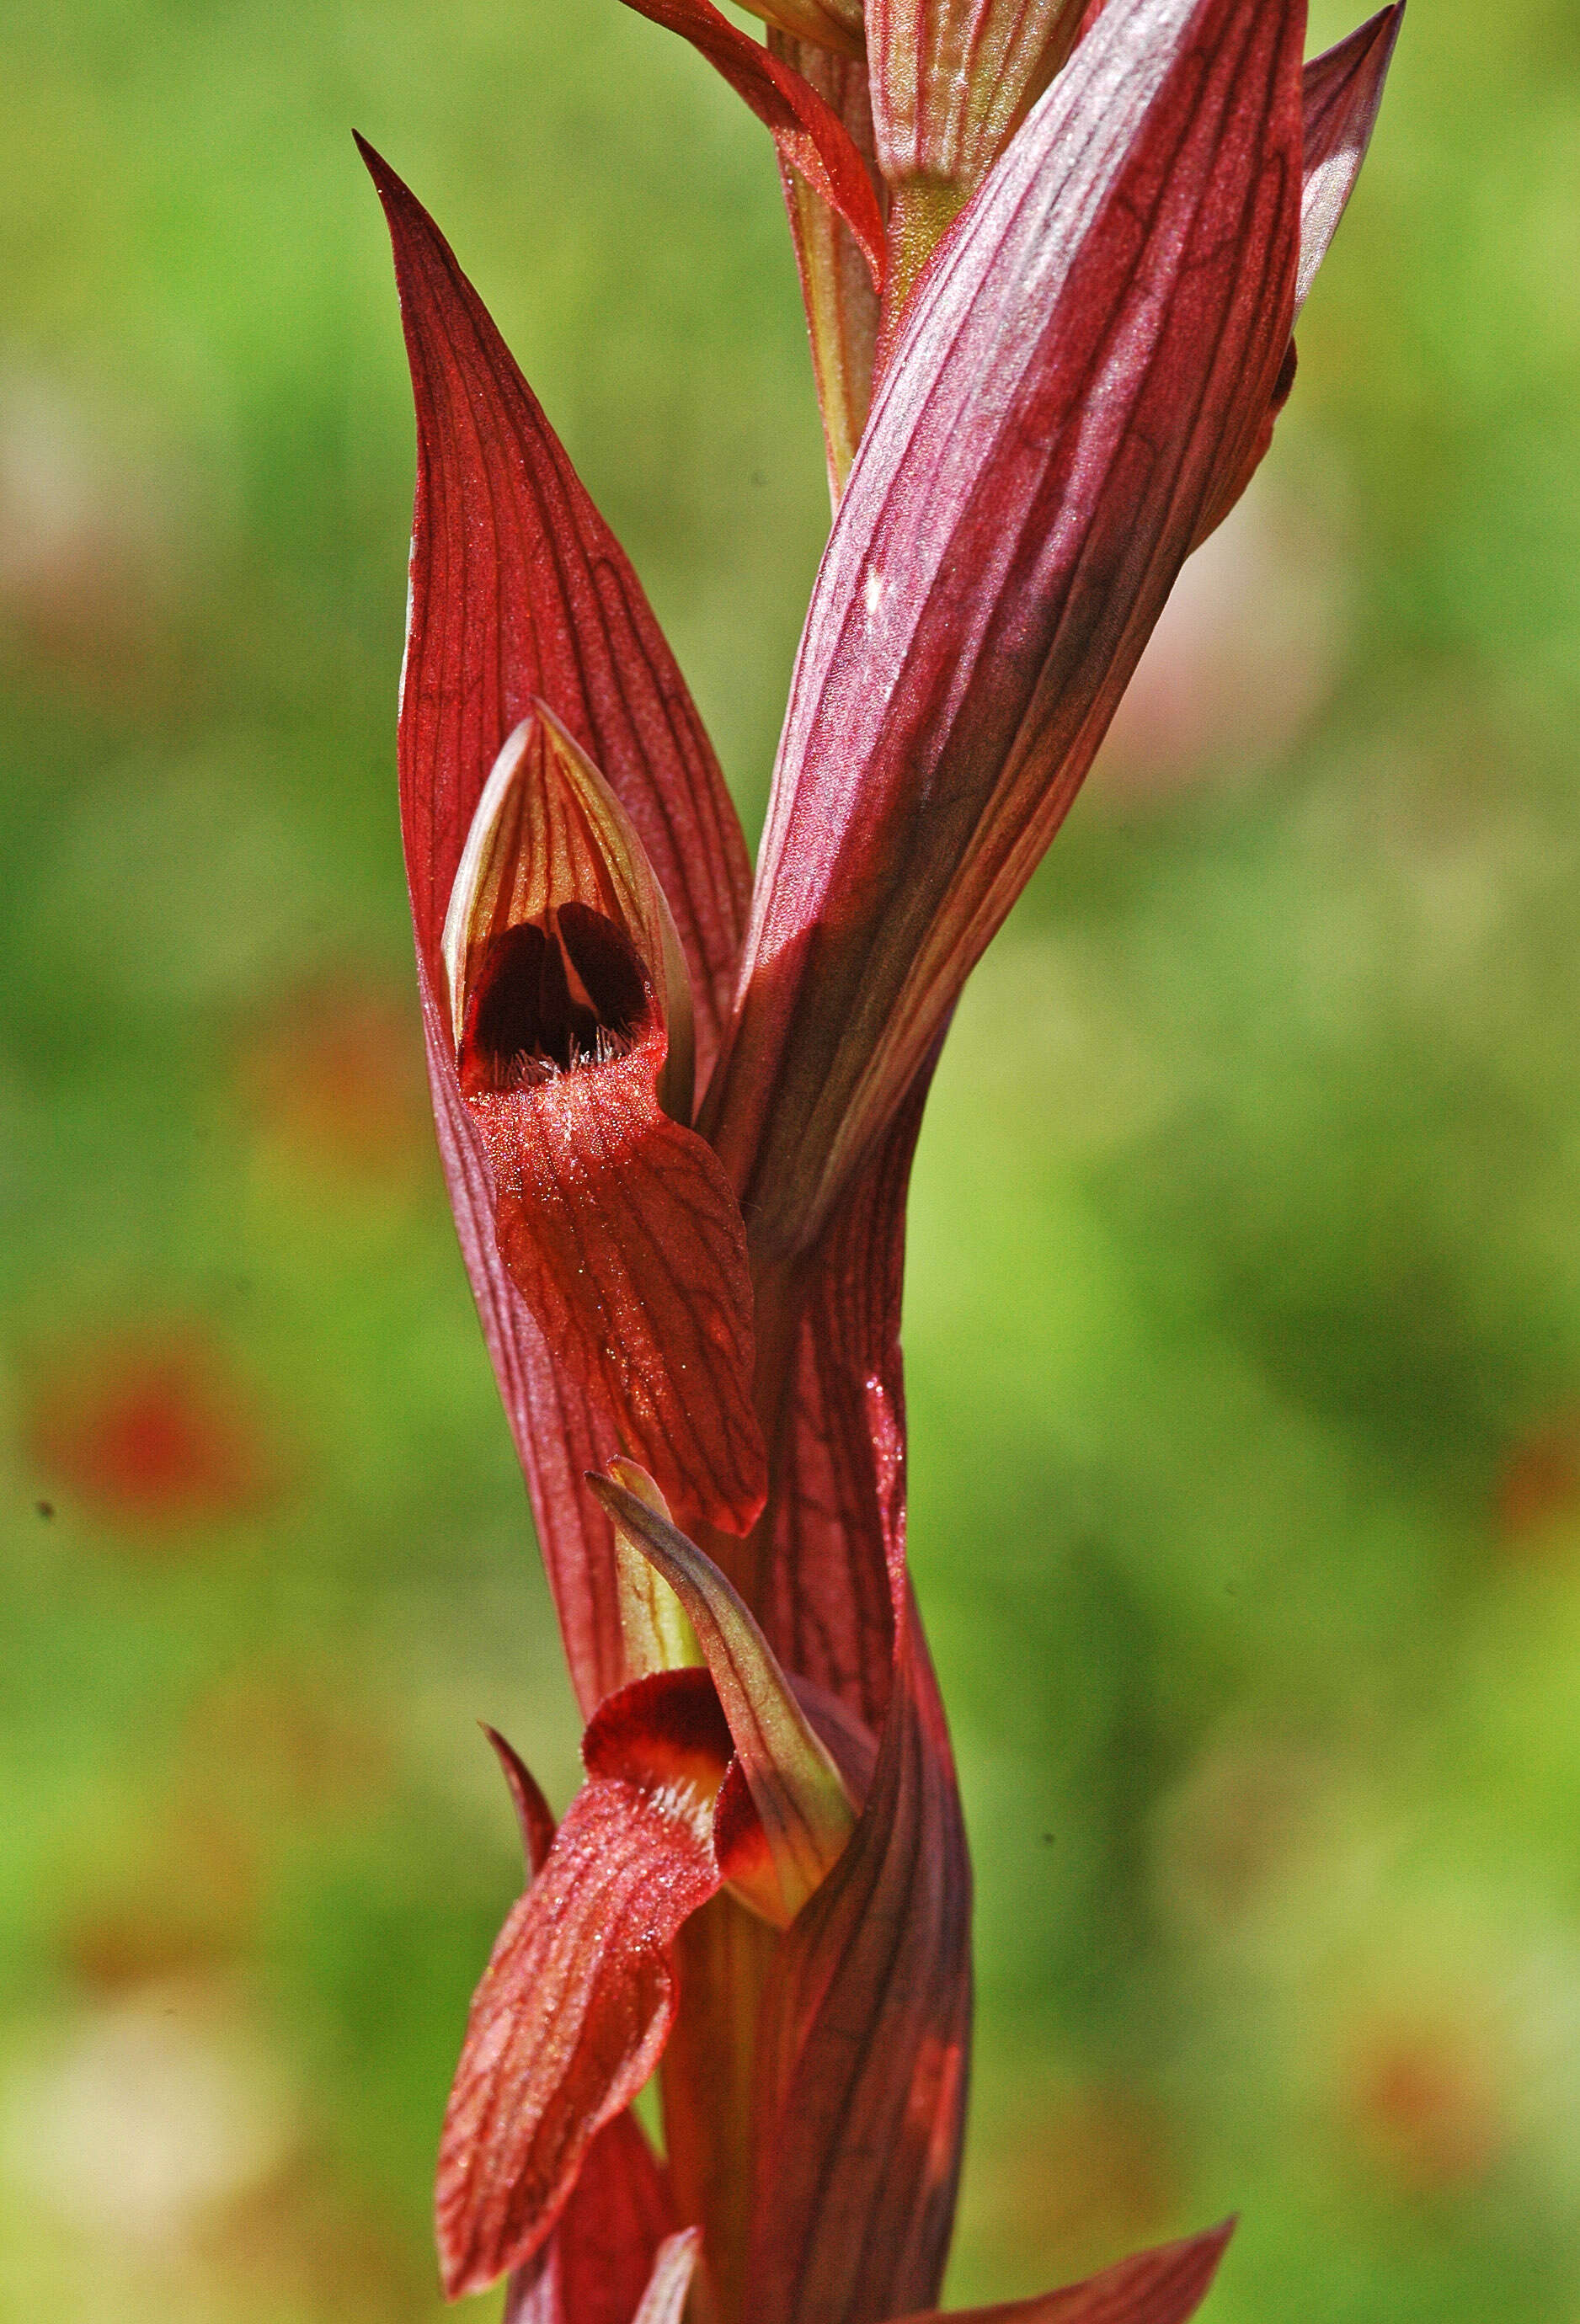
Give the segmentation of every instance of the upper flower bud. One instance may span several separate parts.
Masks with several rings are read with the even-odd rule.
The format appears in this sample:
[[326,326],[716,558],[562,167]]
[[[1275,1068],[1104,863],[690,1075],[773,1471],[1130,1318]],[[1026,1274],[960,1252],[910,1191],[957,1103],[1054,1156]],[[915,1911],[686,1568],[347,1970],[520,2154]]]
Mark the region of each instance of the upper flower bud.
[[876,0],[867,13],[868,60],[877,159],[892,191],[890,314],[897,317],[931,251],[1071,51],[1084,12],[1081,0]]

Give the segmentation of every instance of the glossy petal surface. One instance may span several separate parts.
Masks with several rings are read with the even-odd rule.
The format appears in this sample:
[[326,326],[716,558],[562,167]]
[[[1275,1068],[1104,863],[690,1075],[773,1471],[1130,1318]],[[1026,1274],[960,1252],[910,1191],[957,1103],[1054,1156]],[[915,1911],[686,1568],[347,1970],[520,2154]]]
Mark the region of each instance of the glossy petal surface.
[[589,1778],[567,1811],[541,1871],[508,1917],[474,2002],[441,2137],[436,2200],[440,2264],[448,2296],[480,2289],[533,2257],[564,2212],[594,2136],[624,2110],[657,2064],[678,2003],[672,1947],[679,1928],[719,1886],[710,1843],[712,1804],[729,1757],[729,1738],[706,1673],[682,1672],[642,1682],[605,1703],[583,1745]]
[[1067,809],[1203,515],[1256,439],[1289,340],[1299,222],[1300,0],[1113,0],[948,237],[929,273],[878,400],[826,554],[797,665],[731,1040],[705,1115],[746,1208],[760,1261],[812,1240],[920,1067],[964,981]]
[[438,1135],[459,1237],[508,1416],[525,1471],[576,1689],[586,1713],[624,1676],[612,1536],[579,1480],[614,1449],[578,1386],[560,1374],[499,1255],[493,1230],[494,1194],[481,1139],[459,1096],[439,947],[448,902],[474,810],[503,742],[538,698],[546,702],[597,766],[629,815],[667,897],[686,955],[695,1002],[698,1071],[705,1074],[725,1006],[749,891],[749,868],[737,819],[689,696],[629,564],[587,496],[482,305],[431,220],[392,171],[365,149],[391,225],[418,414],[418,473],[408,649],[400,733],[402,816]]
[[719,1163],[706,1141],[669,1119],[655,1094],[658,1058],[645,1044],[623,1059],[568,1072],[544,1084],[471,1102],[495,1185],[494,1231],[504,1266],[566,1378],[584,1391],[602,1460],[624,1452],[641,1459],[684,1521],[744,1532],[759,1513],[766,1488],[763,1446],[752,1403],[751,1296],[742,1222]]

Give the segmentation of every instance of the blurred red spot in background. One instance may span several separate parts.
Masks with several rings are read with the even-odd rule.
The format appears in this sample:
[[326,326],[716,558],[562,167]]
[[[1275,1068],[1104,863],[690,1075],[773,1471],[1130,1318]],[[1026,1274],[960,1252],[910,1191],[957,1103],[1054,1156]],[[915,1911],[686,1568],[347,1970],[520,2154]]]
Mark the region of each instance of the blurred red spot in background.
[[430,1148],[427,1106],[414,1015],[410,1007],[354,977],[320,982],[292,995],[254,1036],[244,1050],[243,1085],[263,1136],[289,1148],[295,1159],[316,1170],[360,1178],[403,1172]]
[[248,1514],[269,1499],[272,1480],[256,1414],[220,1353],[189,1328],[155,1340],[142,1335],[88,1345],[69,1360],[57,1361],[34,1395],[28,1434],[33,1458],[53,1483],[115,1524],[156,1527],[215,1523]]
[[1504,1456],[1495,1487],[1495,1515],[1501,1533],[1512,1545],[1528,1545],[1530,1537],[1543,1533],[1556,1523],[1580,1516],[1580,1414],[1553,1420],[1512,1445]]
[[1438,2025],[1395,2024],[1376,2029],[1355,2057],[1351,2098],[1354,2120],[1363,2144],[1401,2190],[1415,2194],[1452,2191],[1478,2183],[1496,2162],[1503,2144],[1503,2127],[1488,2064],[1476,2038],[1469,2029],[1446,2024]]

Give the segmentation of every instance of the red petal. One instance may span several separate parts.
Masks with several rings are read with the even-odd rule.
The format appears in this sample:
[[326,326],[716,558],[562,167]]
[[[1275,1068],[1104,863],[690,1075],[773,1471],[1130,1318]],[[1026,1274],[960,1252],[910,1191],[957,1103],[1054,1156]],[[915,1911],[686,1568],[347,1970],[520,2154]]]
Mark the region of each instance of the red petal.
[[858,150],[840,118],[799,72],[725,17],[710,0],[626,0],[636,12],[685,38],[712,63],[772,134],[781,155],[845,222],[862,252],[875,284],[882,289],[886,260],[883,224],[877,197]]
[[1404,15],[1403,0],[1398,0],[1304,68],[1304,171],[1300,247],[1296,291],[1296,313],[1301,309],[1349,199],[1365,156],[1381,105],[1384,84]]
[[1183,2324],[1195,2313],[1211,2283],[1235,2223],[1230,2222],[1199,2236],[1128,2258],[1078,2284],[1038,2298],[960,2311],[930,2311],[895,2320],[897,2324]]
[[686,1786],[711,1803],[734,1754],[734,1742],[710,1674],[698,1665],[651,1674],[613,1693],[599,1707],[582,1737],[582,1761],[589,1775],[624,1779],[657,1791]]
[[442,2134],[436,2195],[439,2249],[447,2295],[480,2290],[536,2253],[564,2210],[594,2135],[624,2109],[657,2065],[678,2002],[671,1946],[679,1927],[719,1886],[708,1839],[709,1812],[683,1792],[651,1792],[617,1777],[592,1777],[568,1808],[543,1870],[509,1915],[474,2002]]
[[627,561],[590,502],[488,317],[432,222],[391,171],[363,147],[390,218],[419,415],[419,473],[411,573],[411,614],[401,731],[402,823],[417,935],[425,1031],[440,1148],[462,1247],[500,1388],[524,1468],[574,1683],[586,1712],[624,1676],[612,1536],[580,1479],[611,1450],[578,1388],[559,1375],[500,1259],[493,1233],[493,1194],[478,1137],[459,1099],[439,976],[439,942],[454,873],[480,790],[501,744],[536,697],[544,698],[599,766],[631,816],[670,904],[691,973],[700,1074],[717,1038],[749,895],[750,871],[739,824],[687,690]]
[[738,820],[687,688],[627,559],[595,508],[481,302],[430,217],[379,156],[362,145],[391,227],[416,405],[419,451],[409,632],[400,735],[402,826],[418,940],[431,970],[459,854],[485,780],[505,738],[541,696],[594,761],[632,817],[673,912],[695,988],[700,1050],[715,1039],[749,897],[750,870]]
[[808,1241],[915,1076],[965,979],[1067,811],[1206,510],[1256,437],[1289,340],[1298,229],[1301,0],[1113,0],[962,217],[932,264],[874,408],[823,563],[797,666],[730,1041],[705,1115],[745,1207],[760,1259]]
[[557,1608],[572,1682],[585,1716],[628,1676],[619,1611],[618,1582],[612,1529],[582,1482],[585,1473],[608,1457],[607,1435],[587,1398],[557,1365],[504,1266],[494,1229],[494,1193],[479,1131],[459,1093],[448,1022],[420,959],[419,968],[430,1078],[439,1147],[459,1240],[513,1435],[528,1480],[541,1553]]
[[654,2156],[636,2118],[627,2110],[610,2121],[590,2144],[573,2192],[553,2234],[534,2259],[513,2274],[504,2312],[504,2324],[632,2324],[651,2277],[659,2249],[674,2230],[673,2206],[666,2172]]
[[[588,1480],[624,1538],[648,1557],[681,1600],[703,1653],[735,1745],[735,1766],[749,1791],[775,1876],[765,1890],[753,1873],[744,1900],[781,1926],[787,1926],[825,1877],[851,1838],[856,1813],[844,1779],[749,1609],[721,1570],[642,1495],[615,1477]],[[736,1848],[721,1849],[716,1817],[716,1854],[726,1878],[741,1878]],[[630,1475],[630,1463],[615,1463],[614,1470]]]
[[588,1397],[604,1458],[632,1453],[650,1471],[682,1523],[745,1533],[761,1509],[766,1489],[765,1456],[752,1399],[751,1289],[741,1216],[716,1155],[699,1136],[668,1119],[656,1096],[657,1050],[650,1040],[620,1060],[573,1069],[539,1085],[468,1100],[485,1142],[496,1191],[495,1231],[504,1265],[559,1364]]

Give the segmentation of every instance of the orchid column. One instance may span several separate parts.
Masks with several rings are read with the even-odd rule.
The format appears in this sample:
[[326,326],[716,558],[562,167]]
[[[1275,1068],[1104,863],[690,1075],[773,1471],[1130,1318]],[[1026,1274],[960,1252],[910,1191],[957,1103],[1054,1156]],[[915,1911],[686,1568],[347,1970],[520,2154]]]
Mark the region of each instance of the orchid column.
[[[944,1717],[906,1572],[900,1313],[906,1183],[927,1090],[959,990],[1067,812],[1183,560],[1243,490],[1294,377],[1293,321],[1356,177],[1399,23],[1395,6],[1305,69],[1301,0],[758,0],[766,45],[699,0],[633,0],[707,55],[773,133],[801,270],[836,514],[799,653],[756,881],[702,724],[636,580],[432,221],[371,152],[393,240],[416,398],[420,458],[400,737],[402,809],[434,1107],[460,1239],[524,1471],[586,1729],[586,1782],[559,1824],[499,1738],[532,1876],[477,1990],[445,2126],[438,2177],[440,2263],[452,2297],[510,2273],[514,2324],[873,2324],[931,2310],[943,2274],[959,2168],[969,2049],[969,1867]],[[1201,2301],[1226,2236],[1216,2229],[1013,2312],[1068,2324],[1179,2324]],[[661,2163],[629,2109],[656,2068],[664,2097]]]

